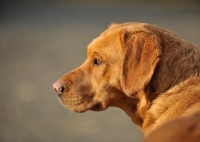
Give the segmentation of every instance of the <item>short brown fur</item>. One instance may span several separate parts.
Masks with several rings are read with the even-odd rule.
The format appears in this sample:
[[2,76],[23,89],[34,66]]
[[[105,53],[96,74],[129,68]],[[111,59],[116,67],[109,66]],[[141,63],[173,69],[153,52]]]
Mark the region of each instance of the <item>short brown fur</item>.
[[189,116],[200,111],[200,80],[199,76],[200,72],[200,50],[196,47],[188,43],[173,33],[149,24],[143,23],[126,23],[122,24],[113,24],[98,37],[91,42],[87,50],[87,59],[81,66],[65,75],[58,81],[64,83],[64,92],[59,96],[63,104],[70,109],[77,112],[83,112],[88,110],[101,111],[111,106],[118,107],[125,111],[135,124],[147,135],[153,130],[162,124],[172,119],[179,117]]
[[158,127],[158,128],[145,138],[143,142],[199,142],[200,140],[200,113],[187,117],[182,118],[178,118],[167,123],[163,125]]

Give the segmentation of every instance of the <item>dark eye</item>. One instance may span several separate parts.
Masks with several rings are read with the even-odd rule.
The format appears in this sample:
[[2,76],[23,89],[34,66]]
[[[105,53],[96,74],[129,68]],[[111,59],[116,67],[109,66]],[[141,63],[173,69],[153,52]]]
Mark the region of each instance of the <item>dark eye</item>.
[[101,60],[95,59],[94,58],[93,64],[95,65],[99,65],[103,62]]

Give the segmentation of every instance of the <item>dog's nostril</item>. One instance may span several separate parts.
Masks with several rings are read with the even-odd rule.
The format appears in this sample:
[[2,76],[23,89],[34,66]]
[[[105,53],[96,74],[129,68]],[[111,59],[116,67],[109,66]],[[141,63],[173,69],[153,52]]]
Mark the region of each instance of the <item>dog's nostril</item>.
[[59,92],[56,92],[60,95],[63,93],[64,89],[64,87],[62,85],[61,88],[60,87]]
[[57,82],[53,84],[53,87],[57,94],[60,95],[62,94],[64,90],[63,83],[59,82]]

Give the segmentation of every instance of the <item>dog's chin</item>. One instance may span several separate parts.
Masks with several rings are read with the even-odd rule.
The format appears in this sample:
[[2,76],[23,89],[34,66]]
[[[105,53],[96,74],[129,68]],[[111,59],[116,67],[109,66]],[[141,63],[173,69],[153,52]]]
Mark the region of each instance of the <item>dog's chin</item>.
[[89,110],[94,111],[100,111],[104,110],[103,107],[102,103],[100,102],[93,103],[89,105],[84,105],[80,107],[79,105],[79,107],[75,106],[70,106],[72,105],[67,104],[60,99],[59,99],[62,104],[68,109],[75,112],[79,113],[83,113]]

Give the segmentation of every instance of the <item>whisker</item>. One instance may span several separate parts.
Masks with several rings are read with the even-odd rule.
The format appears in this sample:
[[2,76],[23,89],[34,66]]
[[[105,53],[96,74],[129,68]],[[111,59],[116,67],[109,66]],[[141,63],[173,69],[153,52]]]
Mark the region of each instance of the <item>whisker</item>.
[[86,100],[84,96],[82,96],[82,100],[85,104]]
[[85,47],[79,47],[82,49],[87,49],[87,46],[83,46]]

